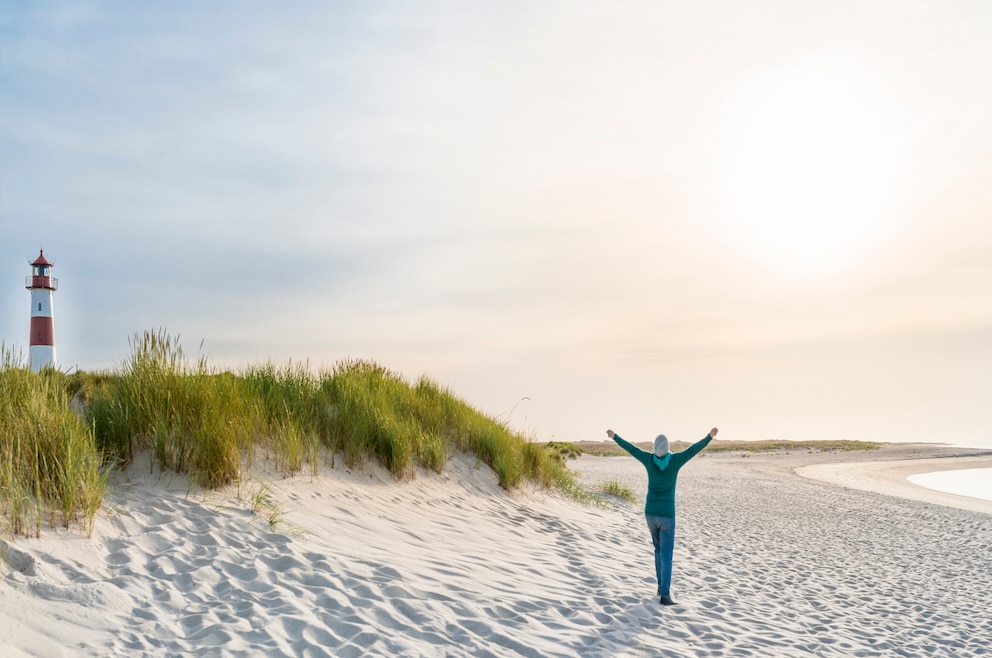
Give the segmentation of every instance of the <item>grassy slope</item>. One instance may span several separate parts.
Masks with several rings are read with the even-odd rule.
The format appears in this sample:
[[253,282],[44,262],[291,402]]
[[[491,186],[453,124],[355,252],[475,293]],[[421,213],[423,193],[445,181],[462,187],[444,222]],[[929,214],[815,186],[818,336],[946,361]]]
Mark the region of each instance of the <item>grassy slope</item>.
[[[14,534],[38,534],[43,516],[66,525],[81,517],[89,529],[106,490],[108,468],[129,462],[136,450],[151,447],[163,468],[187,474],[207,488],[238,481],[259,453],[275,460],[284,474],[291,475],[306,469],[316,473],[320,454],[342,455],[348,465],[357,466],[369,459],[377,460],[397,478],[410,477],[418,465],[440,472],[452,450],[468,451],[494,470],[502,487],[511,489],[527,481],[571,491],[577,486],[558,453],[526,438],[476,410],[425,376],[412,384],[372,361],[344,361],[331,370],[315,374],[303,364],[253,365],[237,373],[212,371],[203,360],[187,360],[177,339],[162,331],[145,333],[131,341],[131,354],[115,372],[66,374],[51,370],[35,375],[6,351],[0,372],[0,429],[4,443],[0,471],[0,511]],[[71,400],[82,401],[83,417],[72,409]]]

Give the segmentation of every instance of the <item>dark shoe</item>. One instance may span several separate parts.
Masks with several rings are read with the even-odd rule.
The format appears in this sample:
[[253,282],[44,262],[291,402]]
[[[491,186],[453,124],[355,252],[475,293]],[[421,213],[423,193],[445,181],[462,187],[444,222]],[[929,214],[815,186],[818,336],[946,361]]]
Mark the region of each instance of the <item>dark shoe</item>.
[[659,600],[660,604],[667,606],[676,605],[676,602],[671,599],[671,598],[667,596],[661,595]]

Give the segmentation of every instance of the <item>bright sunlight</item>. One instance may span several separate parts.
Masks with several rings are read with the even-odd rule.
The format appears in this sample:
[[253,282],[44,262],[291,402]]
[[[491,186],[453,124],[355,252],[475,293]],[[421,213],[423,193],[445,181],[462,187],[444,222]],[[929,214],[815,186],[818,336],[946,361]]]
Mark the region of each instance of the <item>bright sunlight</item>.
[[848,74],[813,64],[768,74],[751,86],[735,118],[730,154],[729,209],[744,247],[796,275],[816,276],[845,267],[875,236],[882,226],[897,157],[895,145],[885,127],[883,104],[867,85],[858,86]]

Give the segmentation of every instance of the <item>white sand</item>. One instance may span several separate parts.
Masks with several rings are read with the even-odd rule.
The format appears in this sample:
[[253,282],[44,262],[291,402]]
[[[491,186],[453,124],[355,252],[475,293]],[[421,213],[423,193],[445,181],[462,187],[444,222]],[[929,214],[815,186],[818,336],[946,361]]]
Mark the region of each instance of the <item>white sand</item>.
[[[970,656],[985,655],[992,628],[986,601],[992,586],[992,515],[851,489],[795,476],[792,469],[840,458],[834,455],[702,455],[681,472],[673,593],[680,605],[663,609],[655,598],[651,549],[640,506],[619,502],[601,510],[537,490],[506,495],[488,469],[463,456],[453,459],[445,475],[421,474],[414,481],[394,483],[377,468],[355,473],[325,469],[315,481],[307,476],[272,481],[286,513],[276,530],[237,500],[236,491],[191,494],[182,478],[148,475],[148,463],[138,464],[114,488],[92,538],[46,529],[43,539],[7,541],[0,585],[0,656],[213,655],[272,656]],[[587,483],[617,478],[641,492],[645,480],[641,465],[627,457],[585,457],[572,463]]]

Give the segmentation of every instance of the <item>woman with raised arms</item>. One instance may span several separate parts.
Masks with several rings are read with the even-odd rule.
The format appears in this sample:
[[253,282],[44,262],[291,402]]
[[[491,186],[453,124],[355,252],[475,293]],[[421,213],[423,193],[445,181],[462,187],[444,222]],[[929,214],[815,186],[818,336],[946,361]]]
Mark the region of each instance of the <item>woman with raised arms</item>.
[[654,547],[655,568],[658,585],[658,593],[661,605],[675,605],[670,596],[675,529],[675,491],[678,472],[689,460],[705,448],[718,432],[717,428],[713,428],[706,437],[681,452],[670,453],[668,438],[660,434],[655,440],[653,453],[643,450],[621,438],[611,430],[607,430],[607,435],[645,467],[648,475],[648,489],[645,506],[645,516]]

